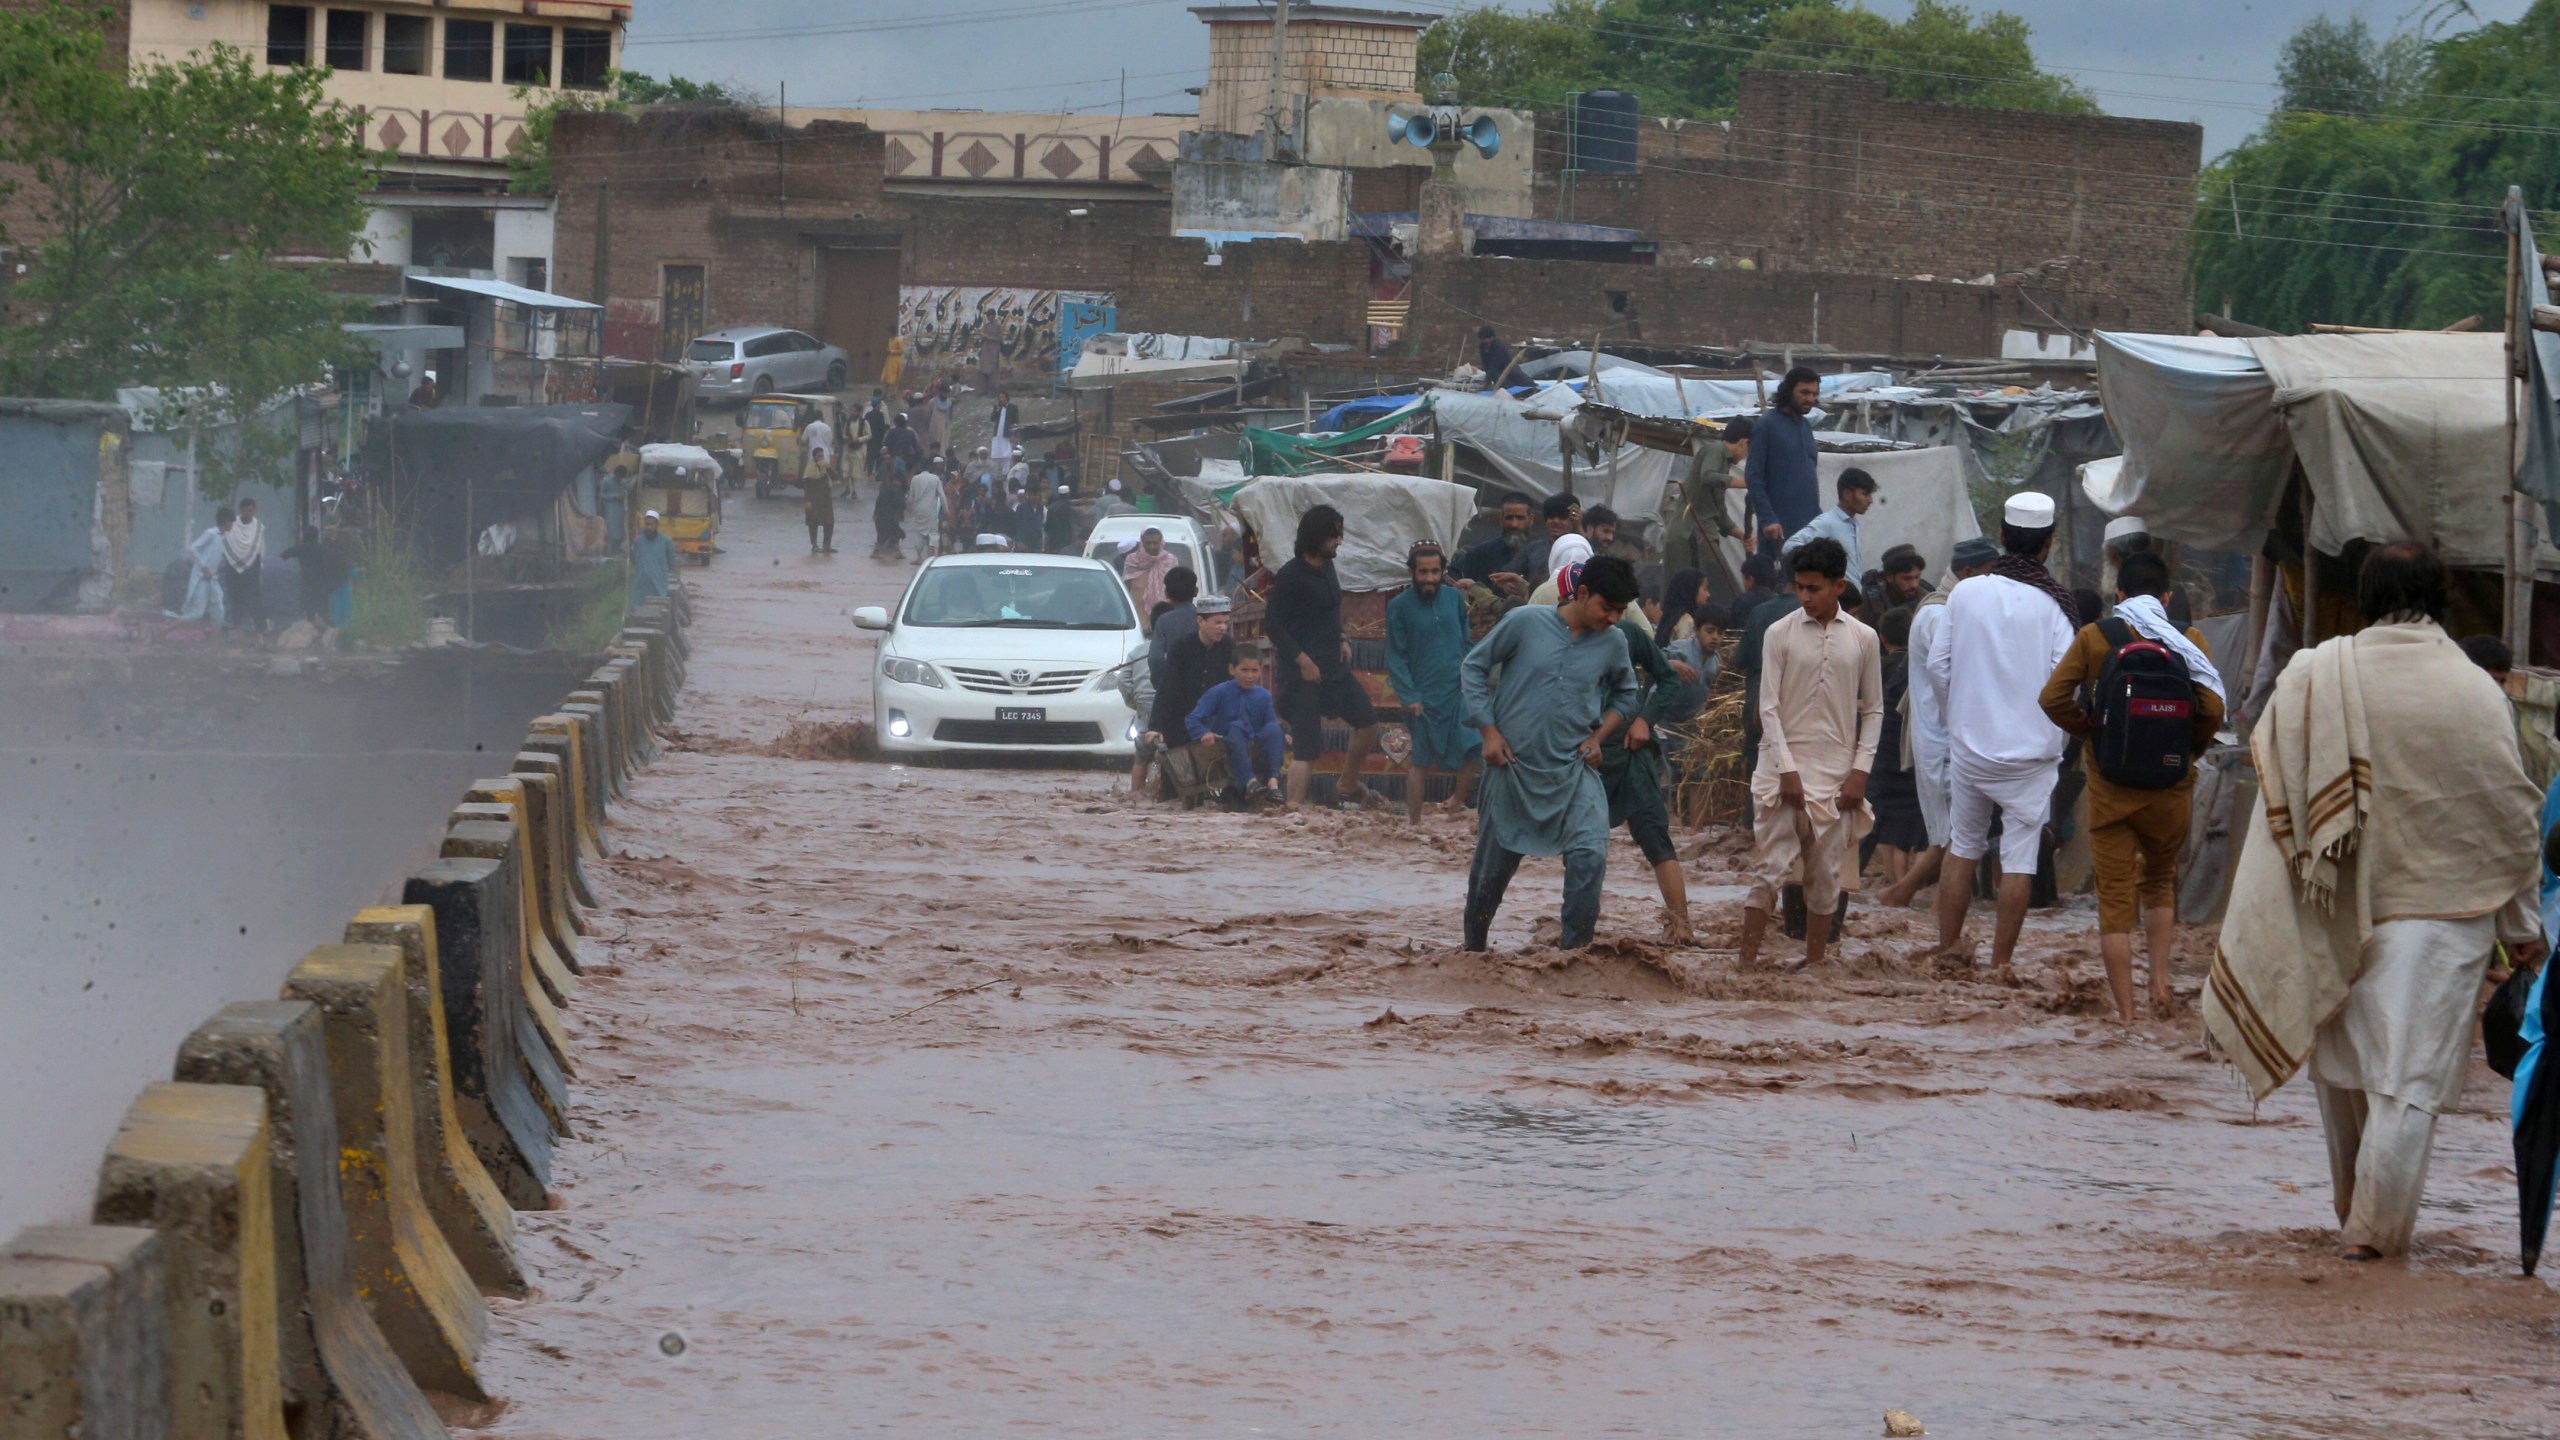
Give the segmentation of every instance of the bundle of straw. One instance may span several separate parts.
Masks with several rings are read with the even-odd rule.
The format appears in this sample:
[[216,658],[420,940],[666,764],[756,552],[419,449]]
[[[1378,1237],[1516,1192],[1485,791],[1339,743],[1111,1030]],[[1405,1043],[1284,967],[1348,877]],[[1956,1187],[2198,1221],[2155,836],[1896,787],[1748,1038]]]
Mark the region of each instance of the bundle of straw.
[[1668,728],[1676,744],[1676,759],[1670,779],[1670,806],[1678,823],[1692,830],[1710,825],[1739,823],[1744,819],[1749,780],[1743,764],[1743,692],[1739,685],[1715,687],[1706,706],[1695,717]]
[[1699,714],[1667,728],[1674,760],[1668,780],[1670,805],[1676,822],[1693,830],[1709,825],[1742,823],[1747,811],[1748,773],[1744,765],[1744,682],[1732,664],[1740,636],[1728,633],[1721,646],[1718,675]]

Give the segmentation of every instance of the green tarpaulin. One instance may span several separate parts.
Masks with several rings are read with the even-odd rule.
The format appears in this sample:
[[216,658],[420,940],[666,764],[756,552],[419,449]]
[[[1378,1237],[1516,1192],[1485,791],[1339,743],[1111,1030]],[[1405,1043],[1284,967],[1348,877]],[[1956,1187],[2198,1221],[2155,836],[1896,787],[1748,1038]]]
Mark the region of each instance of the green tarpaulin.
[[[1342,468],[1328,457],[1397,429],[1431,407],[1427,399],[1351,430],[1324,436],[1304,436],[1246,426],[1239,455],[1248,476],[1291,476]],[[1232,489],[1220,495],[1222,501],[1231,497]]]

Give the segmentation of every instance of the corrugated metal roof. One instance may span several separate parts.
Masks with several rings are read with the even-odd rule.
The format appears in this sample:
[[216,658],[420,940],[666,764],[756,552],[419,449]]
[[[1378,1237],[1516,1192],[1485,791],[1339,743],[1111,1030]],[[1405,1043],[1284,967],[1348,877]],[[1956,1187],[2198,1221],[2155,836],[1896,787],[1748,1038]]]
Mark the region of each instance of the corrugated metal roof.
[[409,275],[410,282],[481,295],[539,309],[599,310],[596,304],[492,279]]

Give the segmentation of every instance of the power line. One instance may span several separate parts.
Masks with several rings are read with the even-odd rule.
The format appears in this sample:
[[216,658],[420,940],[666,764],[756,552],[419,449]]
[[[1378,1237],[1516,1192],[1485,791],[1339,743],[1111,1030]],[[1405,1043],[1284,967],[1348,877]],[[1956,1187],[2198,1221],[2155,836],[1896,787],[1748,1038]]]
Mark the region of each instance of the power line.
[[1035,2],[967,12],[897,16],[800,26],[780,26],[625,37],[624,48],[679,44],[698,45],[786,39],[821,38],[930,29],[1101,12],[1175,3],[1171,0],[1039,0]]

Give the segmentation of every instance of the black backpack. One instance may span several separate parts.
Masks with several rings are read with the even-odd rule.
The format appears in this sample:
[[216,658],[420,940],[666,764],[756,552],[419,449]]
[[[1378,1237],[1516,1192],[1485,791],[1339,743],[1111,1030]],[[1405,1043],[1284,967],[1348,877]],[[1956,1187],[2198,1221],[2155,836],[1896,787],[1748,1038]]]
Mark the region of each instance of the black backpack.
[[2100,631],[2112,648],[2099,673],[2091,708],[2099,729],[2092,755],[2098,773],[2112,783],[2130,788],[2157,790],[2173,788],[2191,774],[2195,686],[2180,655],[2135,631],[2123,621],[2112,617],[2099,622]]

